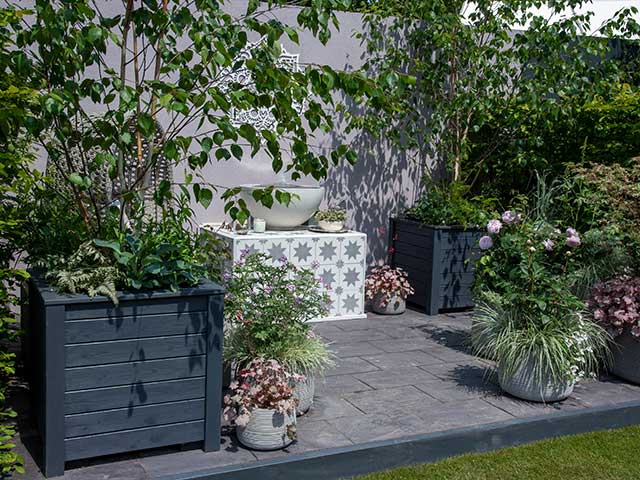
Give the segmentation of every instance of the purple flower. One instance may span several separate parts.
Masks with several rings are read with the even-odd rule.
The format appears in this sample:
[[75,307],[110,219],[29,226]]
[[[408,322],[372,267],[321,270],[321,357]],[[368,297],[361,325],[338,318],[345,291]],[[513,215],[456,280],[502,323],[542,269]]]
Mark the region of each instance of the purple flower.
[[573,228],[567,228],[566,233],[567,236],[570,237],[578,237],[578,232]]
[[287,284],[289,285],[286,285],[287,290],[292,291],[294,291],[296,287],[292,284]]
[[581,244],[581,240],[579,236],[577,235],[572,235],[566,238],[566,245],[570,247],[576,247],[580,245]]
[[487,231],[491,234],[495,234],[499,233],[499,232],[502,227],[502,223],[499,221],[501,220],[493,219],[488,222],[487,227]]
[[552,251],[555,245],[552,239],[547,239],[542,242],[544,247],[546,251]]
[[493,241],[491,237],[486,235],[482,237],[481,237],[479,241],[479,245],[480,249],[485,250],[490,249],[493,245]]
[[268,285],[264,287],[264,291],[268,294],[270,294],[272,292],[273,288],[272,286]]
[[229,273],[225,272],[222,276],[223,280],[227,281],[231,279],[232,277],[233,276]]
[[516,222],[520,217],[519,215],[512,211],[508,210],[504,212],[503,211],[502,217],[501,215],[502,221],[506,224],[510,224]]
[[283,256],[279,258],[279,262],[283,263],[287,263],[288,262],[288,258],[287,257],[283,255]]
[[247,256],[251,253],[251,248],[247,247],[241,250],[241,258],[243,258]]
[[315,260],[311,263],[311,267],[314,269],[315,269],[319,268],[320,264],[317,260]]

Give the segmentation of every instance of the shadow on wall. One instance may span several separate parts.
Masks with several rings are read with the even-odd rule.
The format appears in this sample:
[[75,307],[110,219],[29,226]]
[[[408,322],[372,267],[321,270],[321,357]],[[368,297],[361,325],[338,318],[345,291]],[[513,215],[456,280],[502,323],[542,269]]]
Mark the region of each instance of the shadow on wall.
[[[366,132],[360,132],[347,142],[358,155],[358,162],[353,166],[345,163],[331,170],[325,184],[326,190],[325,194],[330,206],[346,208],[349,216],[348,223],[351,228],[367,234],[368,242],[367,265],[387,263],[389,244],[388,231],[390,217],[398,214],[413,203],[419,194],[423,167],[418,161],[405,152]],[[332,148],[336,148],[346,141],[337,134],[332,140]],[[336,121],[336,131],[341,132],[345,125],[343,117]],[[362,113],[354,104],[346,104],[352,113]]]
[[[389,255],[389,232],[390,217],[397,215],[413,204],[421,192],[423,175],[431,163],[428,155],[404,150],[385,140],[383,132],[377,135],[362,131],[348,135],[344,134],[348,121],[341,115],[335,119],[336,126],[331,141],[331,149],[336,148],[345,142],[358,154],[358,162],[353,166],[345,163],[331,169],[326,182],[326,197],[330,206],[346,208],[348,212],[348,223],[350,227],[367,234],[368,240],[367,265],[387,263]],[[351,99],[345,99],[345,106],[352,115],[360,116],[366,114],[366,110]],[[397,32],[391,31],[381,37],[388,40],[389,36],[397,36]],[[367,61],[366,47],[362,54],[362,60]],[[346,64],[342,70],[350,70],[351,66]],[[402,42],[398,37],[393,41]]]

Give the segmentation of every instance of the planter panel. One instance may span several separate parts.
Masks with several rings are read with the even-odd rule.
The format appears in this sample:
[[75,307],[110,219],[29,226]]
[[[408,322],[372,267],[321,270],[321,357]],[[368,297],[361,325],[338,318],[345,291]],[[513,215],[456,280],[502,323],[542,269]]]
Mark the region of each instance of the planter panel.
[[109,318],[69,321],[65,323],[65,340],[67,344],[76,343],[114,340],[135,339],[149,337],[206,333],[206,326],[207,312],[203,311],[195,312],[188,311],[163,315],[150,315],[142,317],[130,316],[118,317],[117,319]]
[[391,222],[392,256],[392,265],[403,268],[408,273],[410,282],[416,293],[407,299],[408,303],[424,308],[429,315],[436,314],[442,309],[459,309],[472,307],[473,262],[479,257],[478,239],[483,235],[480,230],[455,227],[423,225],[417,222],[400,218],[392,218]]
[[167,291],[121,295],[116,307],[107,298],[81,295],[59,295],[35,278],[29,285],[30,311],[26,327],[33,358],[32,385],[44,450],[43,471],[47,477],[64,473],[64,461],[186,442],[202,441],[206,451],[219,449],[222,363],[221,353],[223,333],[222,288],[212,283],[176,292]]
[[198,377],[194,378],[158,382],[136,383],[135,389],[128,385],[124,386],[65,392],[65,414],[71,414],[92,412],[106,409],[129,408],[141,405],[146,405],[164,402],[171,402],[205,397],[205,377]]
[[86,344],[65,345],[65,366],[70,367],[78,367],[106,363],[113,363],[150,360],[175,357],[182,357],[206,354],[206,335],[178,335],[174,336],[128,340],[120,341],[94,342]]

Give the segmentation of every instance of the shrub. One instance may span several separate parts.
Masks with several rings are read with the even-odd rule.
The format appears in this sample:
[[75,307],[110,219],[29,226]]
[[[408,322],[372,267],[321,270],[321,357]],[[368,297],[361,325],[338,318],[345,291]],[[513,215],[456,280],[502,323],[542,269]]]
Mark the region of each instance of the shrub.
[[496,206],[493,199],[480,196],[469,198],[469,187],[459,182],[452,183],[432,184],[425,193],[421,195],[416,204],[404,212],[407,218],[429,225],[451,225],[474,226],[485,223]]
[[274,260],[264,254],[245,251],[233,267],[232,272],[224,275],[227,292],[225,299],[225,315],[229,325],[224,355],[227,360],[237,362],[242,368],[257,357],[276,359],[292,372],[305,374],[318,373],[331,364],[330,355],[321,339],[314,335],[309,320],[327,315],[329,298],[320,288],[321,284],[311,269],[299,268],[285,258]]
[[593,289],[592,294],[587,303],[596,321],[602,325],[614,336],[620,335],[625,328],[629,328],[633,336],[640,339],[640,278],[634,278],[627,276],[620,276],[598,284]]

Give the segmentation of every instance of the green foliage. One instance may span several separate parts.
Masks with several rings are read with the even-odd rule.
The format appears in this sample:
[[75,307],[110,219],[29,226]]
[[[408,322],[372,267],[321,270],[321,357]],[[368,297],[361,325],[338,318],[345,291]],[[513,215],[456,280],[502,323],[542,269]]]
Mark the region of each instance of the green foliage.
[[[532,185],[531,171],[545,171],[554,178],[560,178],[571,165],[581,165],[588,166],[595,163],[605,165],[619,164],[626,167],[635,162],[632,158],[640,156],[640,90],[630,87],[613,85],[607,93],[605,85],[601,90],[603,94],[591,97],[575,96],[558,100],[558,111],[552,115],[527,104],[506,107],[506,111],[496,111],[488,124],[472,137],[472,147],[468,162],[469,170],[481,165],[476,173],[473,192],[494,195],[507,203],[514,195],[528,191]],[[503,138],[504,142],[492,149],[496,138]],[[492,150],[486,161],[481,160],[488,150]]]
[[277,360],[292,372],[306,374],[319,373],[332,363],[330,355],[321,339],[313,334],[309,320],[327,315],[328,295],[319,291],[319,283],[312,270],[297,267],[284,258],[275,261],[263,254],[250,254],[247,250],[234,265],[232,273],[226,276],[225,316],[230,325],[228,329],[224,355],[227,360],[235,361],[242,367],[255,358],[269,358]]
[[336,222],[344,222],[346,219],[346,214],[347,216],[346,210],[342,209],[329,209],[327,210],[323,210],[319,211],[315,214],[315,218],[317,221]]
[[62,258],[60,264],[49,264],[50,268],[46,275],[48,280],[60,290],[74,294],[84,292],[91,296],[102,295],[109,297],[116,305],[118,302],[116,289],[118,285],[124,278],[118,269],[112,265],[112,260],[98,248],[99,243],[85,242],[79,246],[78,250],[68,257]]
[[469,198],[469,188],[461,182],[432,184],[428,190],[420,197],[414,206],[407,210],[405,214],[408,218],[430,225],[452,225],[475,226],[485,224],[496,208],[496,202],[492,199],[480,196]]
[[[601,27],[591,24],[591,14],[569,16],[561,21],[550,22],[541,14],[532,13],[540,3],[536,0],[501,2],[486,0],[471,2],[436,0],[407,1],[405,14],[388,20],[375,12],[366,16],[368,33],[359,35],[367,45],[371,58],[362,68],[368,72],[374,72],[383,95],[368,99],[369,114],[350,117],[352,128],[365,128],[377,135],[383,132],[395,146],[406,150],[425,165],[434,160],[436,177],[476,185],[476,176],[492,179],[494,152],[515,141],[532,116],[546,126],[572,114],[566,101],[585,104],[627,78],[623,66],[611,53],[611,43],[605,37],[619,36],[626,38],[638,32],[638,24],[633,19],[634,9],[623,9]],[[544,166],[531,159],[510,156],[498,172],[511,186],[511,175],[518,182],[528,182],[533,169]],[[508,112],[499,132],[491,129],[480,143],[473,137],[494,123],[499,112]],[[549,4],[556,13],[583,3],[579,0],[559,0]],[[582,35],[584,30],[598,29],[602,36]],[[526,23],[527,27],[514,32],[512,27]],[[479,190],[494,197],[494,190]],[[500,182],[495,182],[496,191],[501,191]],[[499,196],[508,202],[512,196]]]
[[[128,216],[145,193],[152,189],[150,173],[162,154],[172,165],[183,164],[196,171],[207,163],[254,156],[262,149],[270,156],[273,172],[287,174],[293,181],[302,177],[325,178],[330,165],[357,158],[346,144],[327,154],[314,152],[308,145],[309,135],[334,129],[333,110],[337,90],[353,96],[375,94],[362,74],[338,72],[328,67],[309,66],[293,75],[278,61],[283,37],[298,43],[299,30],[308,30],[325,44],[337,22],[333,10],[348,7],[348,0],[315,0],[298,11],[296,28],[275,19],[274,13],[287,6],[287,0],[276,0],[268,3],[248,2],[245,15],[233,16],[225,11],[220,0],[190,2],[183,0],[126,2],[123,14],[105,18],[91,0],[73,2],[38,0],[25,23],[15,26],[14,37],[18,47],[12,55],[13,70],[27,76],[43,93],[38,114],[27,117],[25,124],[38,139],[72,192],[87,230],[85,241],[97,236],[106,203],[118,200]],[[234,123],[233,113],[257,107],[268,108],[277,121],[277,131],[257,130],[251,125]],[[95,170],[107,167],[116,187],[112,198],[102,199],[92,184]],[[195,200],[207,207],[211,203],[216,186],[202,181],[188,183]],[[236,201],[237,191],[225,189],[226,211],[242,222],[249,215],[245,204]],[[253,80],[252,84],[224,83],[231,71],[243,68]],[[125,157],[132,154],[139,159],[139,167],[132,179],[124,173]],[[252,51],[252,58],[237,57],[248,45],[251,36],[263,39]],[[112,48],[121,51],[121,65],[108,64],[105,52]],[[84,162],[70,170],[72,149],[79,149]],[[165,133],[161,138],[155,136],[155,119],[163,118]],[[85,107],[90,104],[102,111],[100,117],[91,117]],[[148,154],[142,154],[141,143],[149,144]],[[86,136],[85,125],[91,125],[92,134]],[[301,116],[294,107],[305,105]]]
[[24,234],[23,215],[25,207],[18,199],[33,186],[33,180],[30,170],[32,155],[28,148],[29,143],[22,126],[22,120],[27,115],[36,99],[36,92],[26,86],[21,78],[10,75],[7,71],[8,52],[14,48],[10,40],[10,29],[21,21],[21,14],[8,9],[0,9],[0,115],[0,473],[10,475],[14,472],[24,473],[22,458],[13,450],[15,446],[12,440],[16,433],[12,420],[17,414],[6,406],[6,391],[15,373],[15,355],[10,351],[12,344],[18,340],[19,333],[16,315],[19,299],[15,293],[20,284],[29,277],[27,272],[16,267]]

